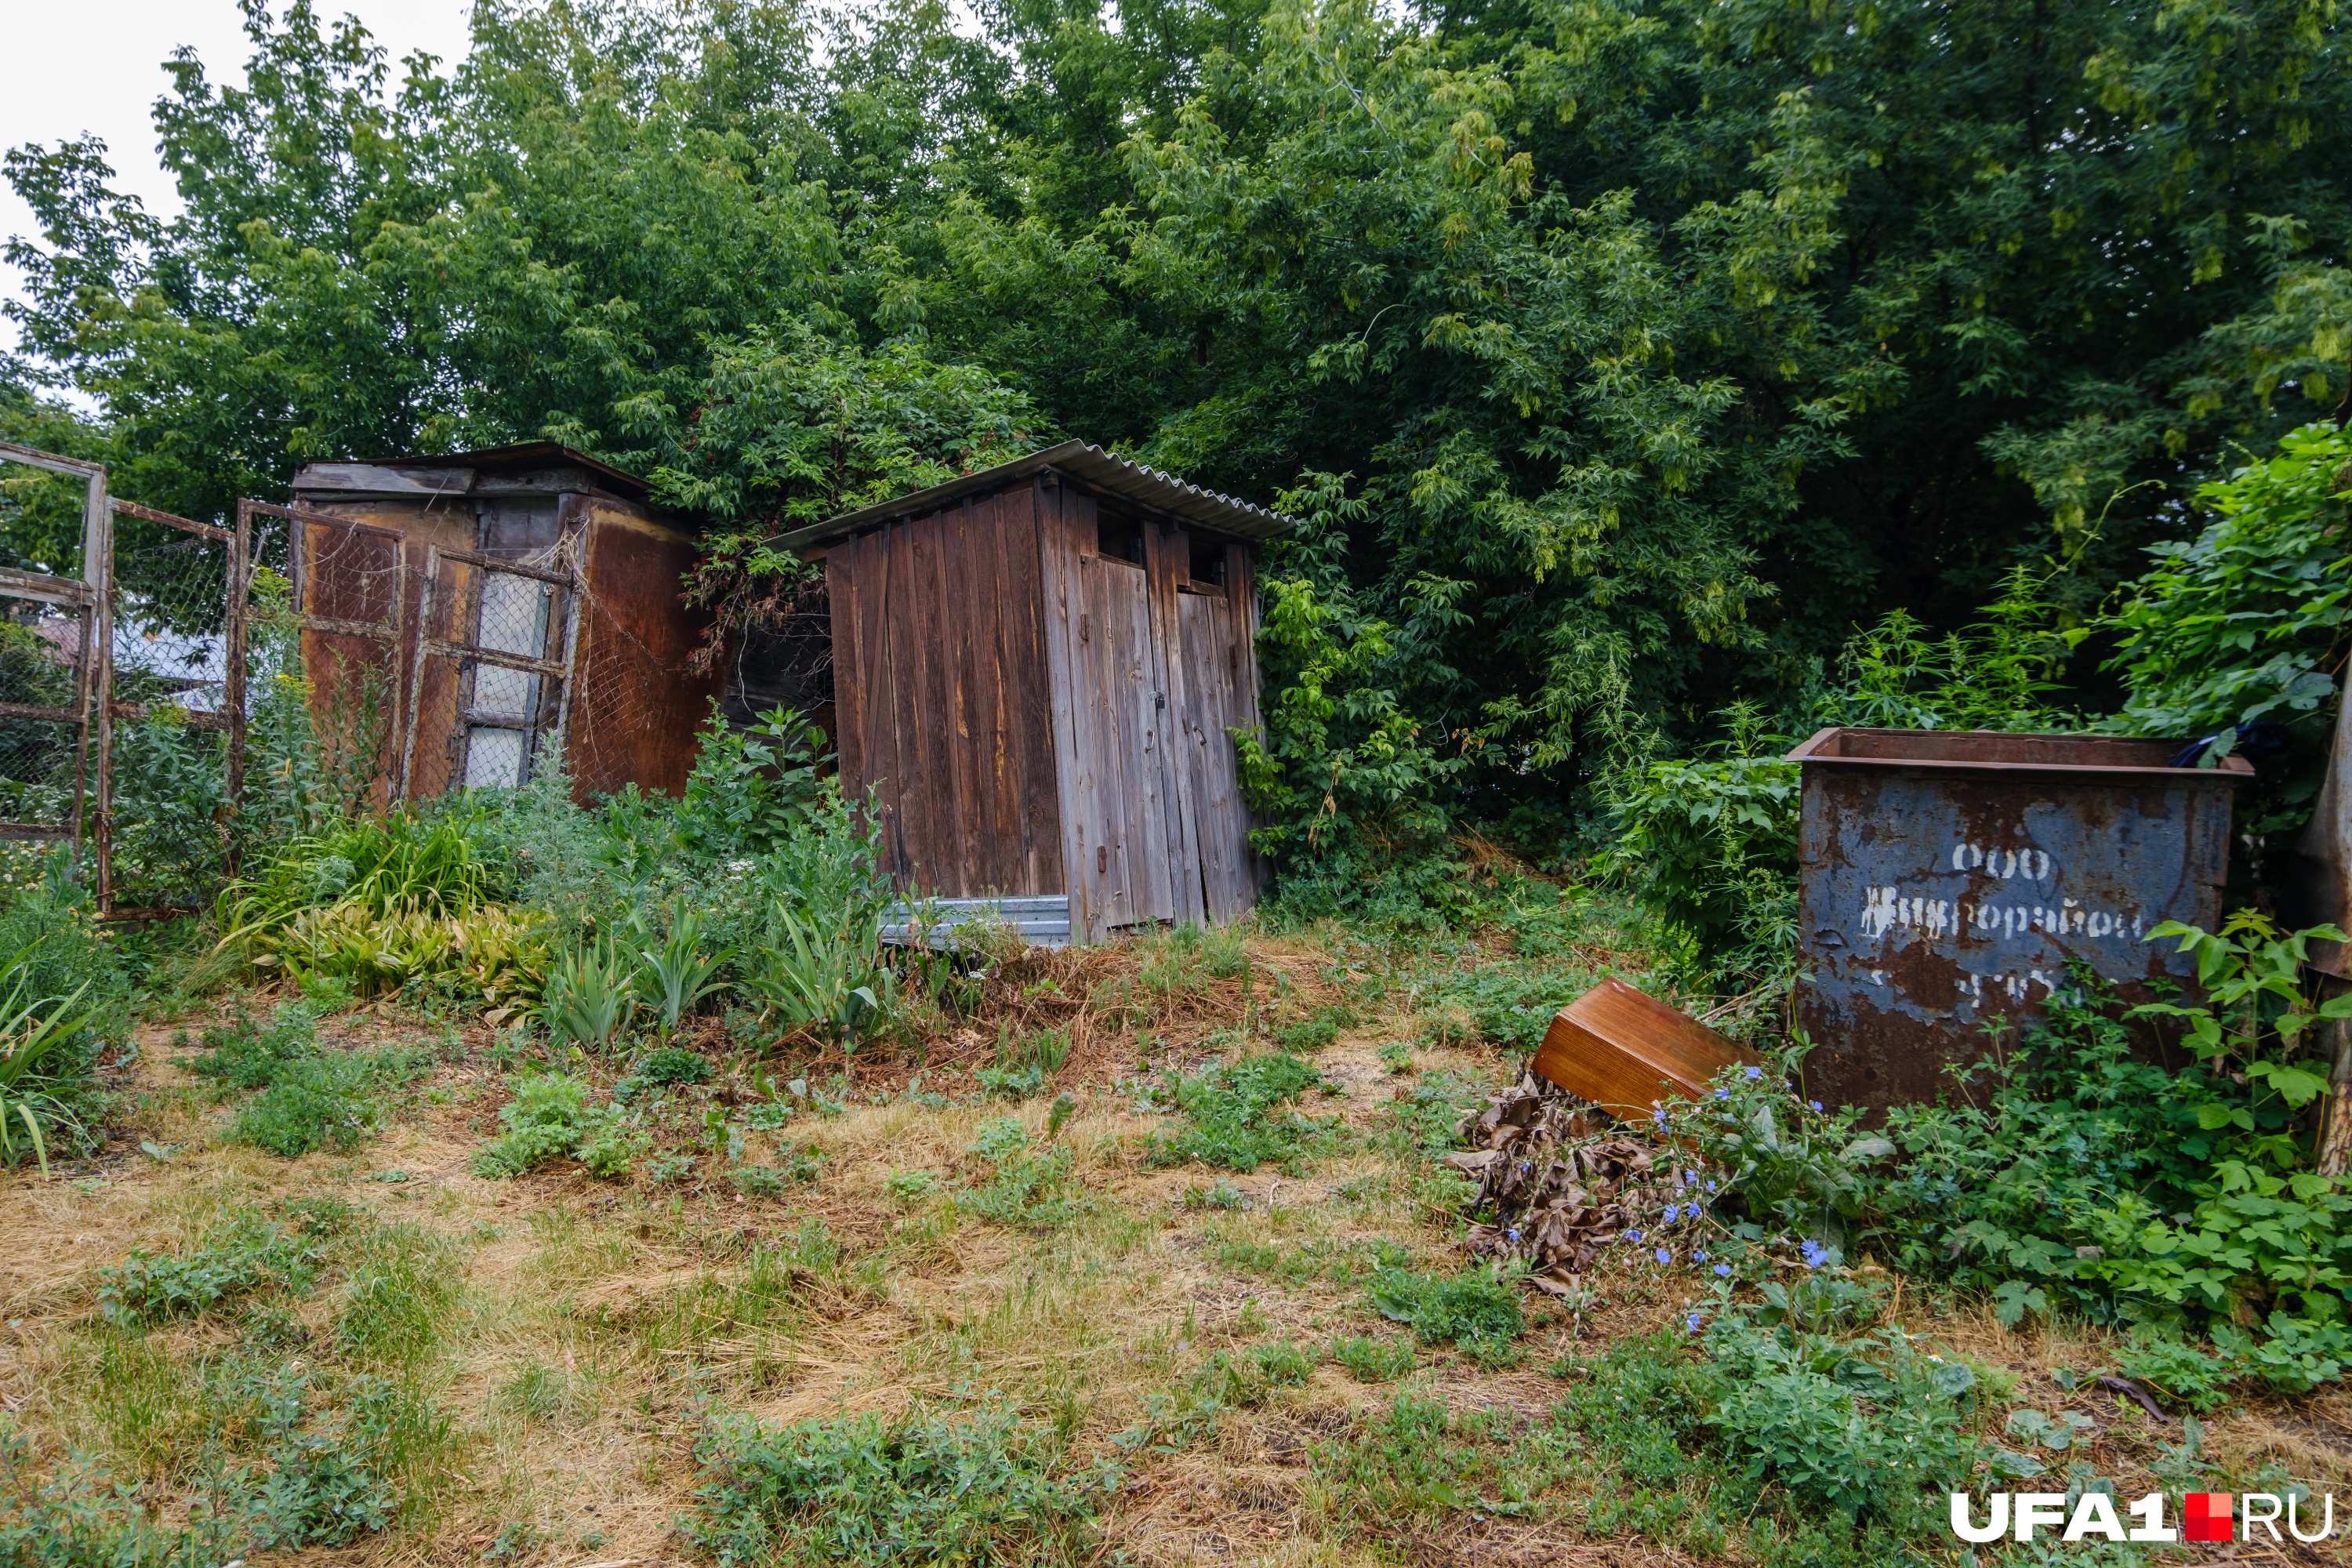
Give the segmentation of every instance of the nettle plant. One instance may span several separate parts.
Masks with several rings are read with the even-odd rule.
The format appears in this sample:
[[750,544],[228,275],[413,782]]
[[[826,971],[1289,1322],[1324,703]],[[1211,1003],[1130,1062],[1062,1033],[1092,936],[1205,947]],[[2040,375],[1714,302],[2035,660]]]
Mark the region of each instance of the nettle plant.
[[[2198,984],[2211,1005],[2197,1008],[2159,1002],[2137,1008],[2133,1016],[2179,1017],[2187,1024],[2186,1044],[2215,1072],[2236,1075],[2264,1086],[2289,1113],[2299,1112],[2327,1089],[2327,1064],[2315,1059],[2293,1060],[2314,1025],[2352,1017],[2352,994],[2310,1005],[2304,993],[2302,978],[2311,941],[2345,942],[2345,932],[2326,924],[2285,934],[2256,910],[2240,910],[2215,934],[2179,921],[2167,921],[2151,931],[2151,941],[2178,940],[2179,952],[2195,954]],[[2291,1134],[2273,1118],[2258,1124],[2256,1108],[2214,1102],[2199,1108],[2199,1125],[2208,1131],[2230,1128],[2264,1139],[2259,1152],[2278,1164],[2292,1164],[2297,1156]]]

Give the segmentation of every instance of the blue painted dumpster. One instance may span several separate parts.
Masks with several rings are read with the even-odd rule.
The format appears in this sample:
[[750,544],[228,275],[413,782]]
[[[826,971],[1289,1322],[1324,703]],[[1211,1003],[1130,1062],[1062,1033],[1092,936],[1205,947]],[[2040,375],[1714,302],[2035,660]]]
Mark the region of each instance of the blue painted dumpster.
[[1989,1019],[2013,1026],[2040,1014],[2073,959],[2084,960],[2128,1002],[2154,999],[2150,982],[2193,973],[2173,942],[2150,942],[2147,933],[2168,919],[2214,928],[2221,912],[2235,784],[2252,771],[2241,757],[2207,769],[2169,767],[2182,742],[2088,736],[1829,728],[1789,754],[1801,764],[1800,924],[1808,979],[1798,990],[1797,1021],[1814,1043],[1806,1066],[1806,1093],[1829,1104],[1888,1105],[1932,1099],[1950,1083],[1947,1068],[1984,1053]]

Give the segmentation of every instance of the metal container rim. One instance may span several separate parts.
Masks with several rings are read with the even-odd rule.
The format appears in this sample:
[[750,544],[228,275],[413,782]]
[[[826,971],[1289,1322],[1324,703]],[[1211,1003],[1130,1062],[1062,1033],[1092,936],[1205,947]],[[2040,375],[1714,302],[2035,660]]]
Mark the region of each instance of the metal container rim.
[[[1809,767],[1968,774],[2123,778],[2147,777],[2231,786],[2254,773],[2247,759],[2232,754],[2212,768],[2179,767],[2137,761],[2033,761],[2018,759],[2017,752],[2134,749],[2156,755],[2177,754],[2189,742],[2136,737],[2033,734],[1990,731],[1953,731],[1832,726],[1823,728],[1787,753],[1787,759]],[[1929,741],[1937,755],[1912,755],[1896,749],[1902,741]],[[1843,755],[1838,748],[1855,740],[1875,742],[1876,754]]]

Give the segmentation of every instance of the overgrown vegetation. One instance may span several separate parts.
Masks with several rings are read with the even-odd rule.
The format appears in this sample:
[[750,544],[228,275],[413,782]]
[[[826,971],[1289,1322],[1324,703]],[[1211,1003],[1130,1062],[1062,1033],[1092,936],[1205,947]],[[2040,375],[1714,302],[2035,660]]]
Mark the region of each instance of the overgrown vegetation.
[[[1000,921],[942,930],[881,870],[879,817],[829,783],[824,730],[789,709],[705,726],[683,790],[580,799],[551,747],[523,788],[380,808],[389,683],[320,706],[283,576],[257,574],[245,798],[221,795],[219,734],[166,701],[117,725],[120,887],[204,889],[232,850],[242,873],[194,920],[106,930],[70,849],[8,846],[0,864],[0,1158],[25,1184],[0,1458],[0,1565],[219,1562],[404,1531],[411,1555],[604,1560],[692,1546],[717,1563],[1154,1561],[1197,1553],[1551,1552],[1559,1533],[1724,1559],[1863,1565],[1948,1552],[1947,1490],[2302,1483],[2352,1367],[2352,1190],[2310,1152],[2333,1072],[2305,932],[2252,913],[2157,935],[2194,955],[2196,990],[2132,1011],[2076,973],[2041,1019],[1880,1128],[1807,1097],[1787,1005],[1800,975],[1793,742],[1820,724],[2143,734],[2262,762],[2238,795],[2232,898],[2268,908],[2319,784],[2345,663],[2348,437],[2301,419],[2345,391],[2341,39],[2295,8],[1872,14],[1767,0],[1640,7],[986,14],[971,37],[924,7],[827,13],[484,5],[468,60],[392,79],[358,30],[253,12],[244,88],[178,65],[159,132],[189,213],[160,225],[116,195],[94,142],[15,152],[8,173],[37,215],[0,435],[108,460],[126,494],[208,517],[316,458],[558,438],[637,470],[707,526],[688,593],[717,623],[700,664],[813,598],[777,531],[1078,435],[1281,509],[1294,528],[1259,555],[1261,728],[1232,738],[1275,879],[1255,923],[1143,931],[1108,952],[1032,952]],[[1560,1159],[1545,1205],[1476,1212],[1459,1143],[1575,994],[1614,974],[1710,1018],[1770,1063]],[[0,468],[0,565],[68,570],[71,500]],[[74,700],[56,645],[12,622],[0,639],[10,703]],[[1522,1234],[1618,1212],[1573,1267],[1533,1268]],[[9,820],[57,813],[62,751],[5,785]],[[883,940],[903,898],[930,939]],[[70,380],[97,420],[33,394]]]

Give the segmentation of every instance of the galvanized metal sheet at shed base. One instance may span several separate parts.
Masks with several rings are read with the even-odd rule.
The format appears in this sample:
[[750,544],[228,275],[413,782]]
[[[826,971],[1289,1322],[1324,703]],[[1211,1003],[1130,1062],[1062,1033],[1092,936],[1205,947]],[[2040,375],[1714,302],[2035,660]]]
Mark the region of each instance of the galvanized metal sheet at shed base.
[[2252,771],[2240,757],[2208,770],[2168,767],[2180,742],[1990,732],[1824,729],[1790,754],[1802,765],[1800,920],[1810,980],[1799,993],[1798,1022],[1815,1044],[1805,1070],[1807,1094],[1828,1104],[1885,1105],[1932,1099],[1949,1083],[1947,1067],[1982,1054],[1988,1018],[2017,1022],[2040,1014],[2072,959],[2085,960],[2130,1000],[2151,999],[2150,979],[2193,973],[2174,942],[2150,942],[2147,934],[2168,919],[2215,927],[2226,873],[2234,784]]

